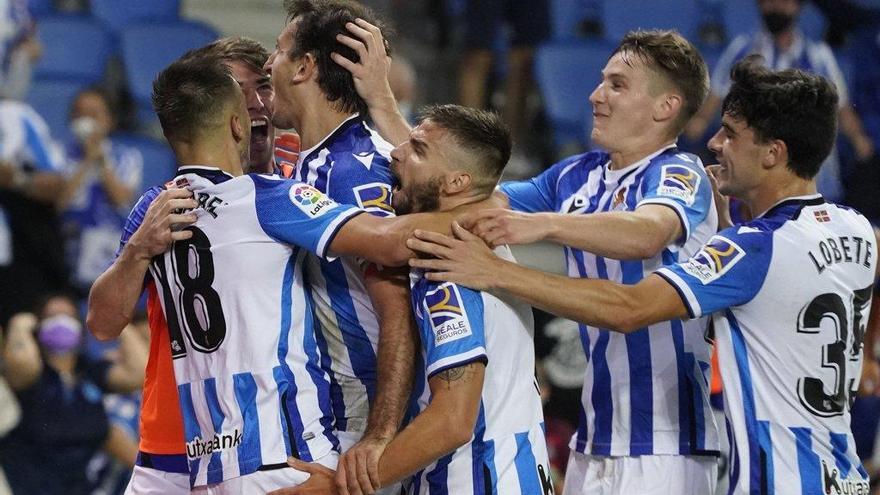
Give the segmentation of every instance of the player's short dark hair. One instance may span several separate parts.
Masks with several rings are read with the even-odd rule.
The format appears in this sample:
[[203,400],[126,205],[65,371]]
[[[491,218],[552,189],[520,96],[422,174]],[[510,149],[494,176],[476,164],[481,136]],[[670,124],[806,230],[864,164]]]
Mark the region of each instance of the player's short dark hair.
[[709,78],[707,65],[696,47],[675,30],[637,30],[627,33],[613,53],[612,57],[618,53],[625,55],[637,55],[652,70],[664,78],[666,82],[678,90],[683,98],[682,110],[676,121],[676,134],[680,133],[702,105],[709,92]]
[[183,58],[204,57],[215,57],[224,62],[230,62],[235,61],[243,63],[256,73],[266,75],[264,66],[269,56],[268,52],[260,43],[253,39],[241,36],[234,36],[230,37],[224,37],[200,48],[188,51]]
[[420,121],[428,120],[447,131],[458,145],[475,156],[474,165],[479,176],[476,181],[477,187],[484,186],[492,190],[500,177],[511,155],[512,141],[509,129],[496,113],[458,105],[445,104],[429,106],[420,113]]
[[788,167],[798,176],[805,179],[811,179],[818,173],[822,163],[831,151],[837,134],[838,94],[833,84],[821,76],[794,69],[772,71],[762,65],[760,56],[751,56],[737,63],[731,70],[732,86],[722,105],[722,112],[733,118],[743,120],[753,131],[757,140],[764,142],[777,139],[785,142],[788,152]]
[[357,93],[351,73],[334,62],[330,57],[331,53],[335,52],[352,61],[359,62],[359,57],[356,51],[336,41],[337,34],[351,35],[345,26],[359,18],[367,21],[381,29],[386,40],[386,51],[389,31],[370,9],[354,1],[340,0],[285,0],[284,4],[287,14],[287,23],[297,21],[294,43],[294,48],[289,55],[294,61],[309,52],[314,56],[318,70],[318,85],[328,100],[336,105],[341,112],[358,112],[365,117],[369,111],[366,102]]
[[232,77],[230,69],[217,57],[189,57],[185,56],[164,69],[153,82],[152,103],[165,135],[170,140],[192,141],[202,130],[221,124],[224,109],[229,105],[237,102],[240,94],[238,86]]

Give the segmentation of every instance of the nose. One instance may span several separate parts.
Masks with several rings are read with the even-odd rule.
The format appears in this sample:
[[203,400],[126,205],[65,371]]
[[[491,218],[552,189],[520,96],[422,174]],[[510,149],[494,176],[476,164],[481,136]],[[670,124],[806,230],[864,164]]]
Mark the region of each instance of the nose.
[[600,82],[589,96],[589,101],[594,107],[598,104],[604,101],[603,87],[604,85]]
[[709,150],[713,152],[716,156],[720,156],[722,152],[722,148],[723,136],[722,138],[723,127],[714,134],[712,138],[708,141],[707,146]]
[[264,106],[261,98],[258,92],[254,89],[250,89],[244,92],[246,100],[247,107],[249,111],[254,110],[261,110]]
[[276,56],[278,50],[274,50],[270,55],[265,63],[263,67],[264,70],[271,75],[271,73],[272,65]]

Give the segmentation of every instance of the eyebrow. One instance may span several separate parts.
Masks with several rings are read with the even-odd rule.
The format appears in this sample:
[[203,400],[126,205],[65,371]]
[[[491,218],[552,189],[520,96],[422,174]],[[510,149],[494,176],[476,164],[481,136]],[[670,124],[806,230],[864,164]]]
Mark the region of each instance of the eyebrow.
[[730,124],[726,123],[722,121],[721,125],[726,131],[729,134],[737,135],[737,133]]
[[416,154],[420,156],[424,156],[426,151],[428,147],[427,143],[423,141],[413,137],[411,137],[410,140],[411,144],[413,147]]

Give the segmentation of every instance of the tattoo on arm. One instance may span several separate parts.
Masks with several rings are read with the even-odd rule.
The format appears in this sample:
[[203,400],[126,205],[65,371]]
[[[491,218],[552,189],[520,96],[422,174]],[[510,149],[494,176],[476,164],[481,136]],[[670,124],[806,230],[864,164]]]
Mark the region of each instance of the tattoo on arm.
[[453,383],[461,380],[466,381],[473,379],[473,376],[476,372],[476,366],[484,364],[481,362],[473,362],[460,366],[447,369],[435,375],[446,383],[447,387],[451,387]]

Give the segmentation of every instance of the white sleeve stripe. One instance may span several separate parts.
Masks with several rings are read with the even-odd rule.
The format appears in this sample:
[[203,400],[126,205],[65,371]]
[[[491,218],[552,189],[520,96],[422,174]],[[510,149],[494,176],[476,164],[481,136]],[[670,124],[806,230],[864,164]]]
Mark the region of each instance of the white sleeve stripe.
[[352,207],[349,210],[336,217],[325,229],[318,243],[316,253],[320,257],[331,261],[336,258],[331,256],[326,252],[339,230],[352,218],[364,212],[365,211]]
[[667,206],[673,209],[679,218],[679,219],[683,229],[682,245],[690,238],[691,232],[690,225],[683,207],[681,204],[673,200],[659,197],[644,199],[638,203],[637,208],[644,205],[651,204],[657,204]]
[[473,361],[477,358],[486,356],[486,352],[484,347],[481,346],[465,352],[444,358],[437,361],[427,367],[426,374],[429,378],[437,372],[451,367],[463,365]]
[[673,286],[681,296],[691,318],[697,318],[702,316],[702,308],[694,293],[686,282],[669,268],[661,268],[655,273],[663,278]]

